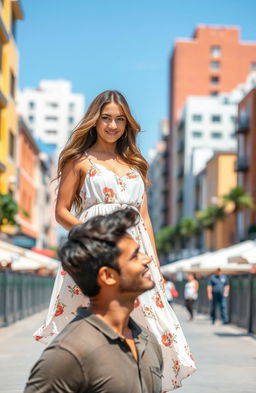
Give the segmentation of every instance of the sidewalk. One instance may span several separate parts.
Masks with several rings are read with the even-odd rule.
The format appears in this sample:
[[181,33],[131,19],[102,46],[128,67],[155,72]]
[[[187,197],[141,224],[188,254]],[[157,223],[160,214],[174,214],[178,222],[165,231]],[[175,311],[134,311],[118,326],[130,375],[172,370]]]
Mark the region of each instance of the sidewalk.
[[[233,326],[223,325],[218,322],[212,326],[207,316],[198,315],[193,322],[187,322],[187,315],[182,306],[175,306],[175,310],[178,316],[196,361],[198,371],[183,382],[183,387],[178,391],[182,393],[256,393],[256,339],[249,336],[241,330]],[[9,327],[0,329],[0,393],[22,393],[26,379],[32,366],[44,348],[42,344],[34,341],[31,336],[42,321],[46,313],[45,311],[24,320],[20,321]]]

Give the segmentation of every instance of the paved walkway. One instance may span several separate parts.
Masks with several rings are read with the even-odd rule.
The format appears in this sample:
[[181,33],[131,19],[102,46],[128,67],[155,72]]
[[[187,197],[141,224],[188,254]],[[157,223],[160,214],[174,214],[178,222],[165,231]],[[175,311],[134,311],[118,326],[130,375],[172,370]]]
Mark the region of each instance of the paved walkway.
[[[197,315],[193,322],[187,322],[187,314],[181,306],[175,306],[175,308],[192,351],[197,363],[198,371],[183,382],[183,386],[178,392],[185,393],[256,393],[256,339],[249,336],[241,330],[233,326],[226,325],[224,326],[217,322],[213,327],[206,316]],[[32,340],[31,336],[43,319],[46,312],[42,312],[24,320],[18,322],[6,328],[0,328],[0,393],[22,393],[24,385],[30,369],[40,354],[44,346],[41,344]]]

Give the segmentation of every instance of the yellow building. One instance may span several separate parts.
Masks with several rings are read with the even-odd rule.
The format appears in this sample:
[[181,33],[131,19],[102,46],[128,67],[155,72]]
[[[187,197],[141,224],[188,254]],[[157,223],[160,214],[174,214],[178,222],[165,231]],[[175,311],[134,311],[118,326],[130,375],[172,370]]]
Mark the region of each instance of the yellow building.
[[[217,204],[221,205],[223,201],[222,197],[237,185],[237,174],[235,170],[236,157],[236,153],[227,153],[217,153],[212,159],[208,161],[206,168],[206,202],[207,206]],[[235,239],[235,216],[231,213],[232,209],[232,206],[226,206],[226,213],[227,215],[224,221],[218,221],[215,226],[212,235],[208,232],[206,235],[206,248],[215,250],[232,245]]]
[[16,110],[16,97],[18,74],[18,68],[19,56],[15,37],[17,20],[23,20],[23,13],[20,0],[0,0],[0,193],[4,193],[11,192],[15,197],[16,177],[17,168],[16,163],[16,144],[18,132],[18,118]]

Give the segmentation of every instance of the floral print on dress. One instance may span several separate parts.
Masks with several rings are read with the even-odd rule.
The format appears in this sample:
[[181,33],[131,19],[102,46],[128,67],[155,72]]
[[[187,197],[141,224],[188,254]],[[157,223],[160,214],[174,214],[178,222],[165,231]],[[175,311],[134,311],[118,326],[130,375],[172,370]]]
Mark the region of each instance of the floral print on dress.
[[80,295],[82,293],[80,289],[77,285],[71,286],[69,284],[68,289],[70,293],[71,293],[72,297],[76,295]]
[[175,375],[176,378],[180,370],[180,364],[178,360],[173,359],[173,366],[172,368]]
[[93,177],[99,174],[100,172],[100,171],[97,167],[96,168],[93,164],[89,169],[87,173],[88,173],[89,177]]
[[104,186],[103,191],[105,198],[105,202],[107,203],[111,203],[115,202],[115,194],[113,189],[111,188],[105,187]]
[[176,342],[176,336],[177,338],[176,334],[171,334],[171,333],[167,331],[162,335],[161,340],[162,344],[167,347],[172,346],[173,342]]
[[140,306],[140,302],[138,297],[137,297],[134,302],[134,308],[136,308]]
[[116,179],[117,183],[120,187],[121,191],[126,191],[127,188],[126,183],[123,179],[123,178],[116,176]]
[[152,309],[152,307],[149,307],[144,305],[142,308],[143,313],[145,317],[150,318],[156,319],[156,317]]
[[130,179],[136,179],[138,175],[136,174],[135,170],[133,170],[129,172],[125,175]]
[[160,308],[164,308],[164,303],[163,303],[159,292],[156,292],[155,296],[152,298],[155,300],[156,306]]
[[64,309],[66,306],[65,304],[58,299],[57,302],[56,306],[55,317],[57,317],[61,315],[62,313],[63,315]]

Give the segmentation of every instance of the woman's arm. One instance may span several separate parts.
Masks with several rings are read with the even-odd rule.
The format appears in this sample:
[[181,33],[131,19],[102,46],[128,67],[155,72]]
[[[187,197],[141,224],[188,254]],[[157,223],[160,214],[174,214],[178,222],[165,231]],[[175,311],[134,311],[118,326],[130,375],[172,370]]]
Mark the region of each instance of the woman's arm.
[[55,212],[56,221],[65,229],[70,230],[73,226],[82,223],[74,215],[70,213],[71,208],[74,200],[76,191],[77,191],[80,185],[81,179],[81,168],[79,163],[75,163],[71,161],[72,162],[67,163],[63,169],[61,176],[56,205]]
[[158,265],[158,266],[160,270],[160,264],[157,253],[154,236],[153,230],[151,222],[148,211],[147,200],[147,196],[145,191],[143,199],[143,203],[140,209],[140,212],[147,229],[152,247],[155,255],[155,260]]

